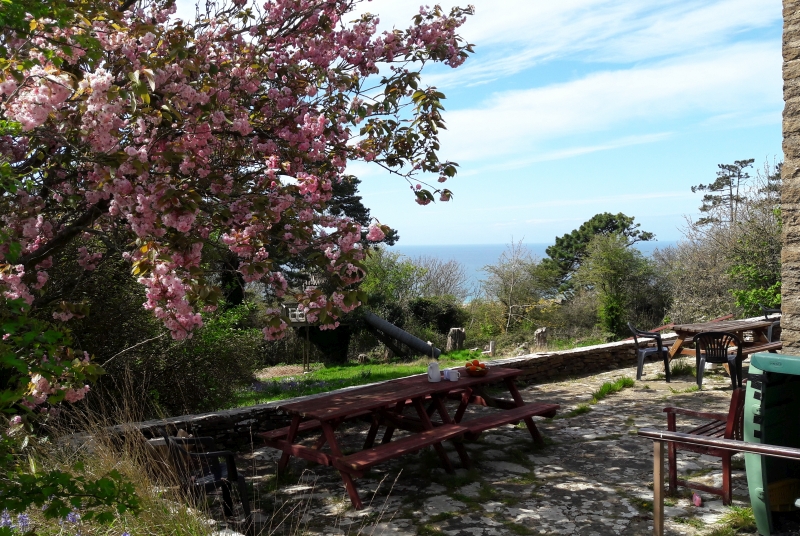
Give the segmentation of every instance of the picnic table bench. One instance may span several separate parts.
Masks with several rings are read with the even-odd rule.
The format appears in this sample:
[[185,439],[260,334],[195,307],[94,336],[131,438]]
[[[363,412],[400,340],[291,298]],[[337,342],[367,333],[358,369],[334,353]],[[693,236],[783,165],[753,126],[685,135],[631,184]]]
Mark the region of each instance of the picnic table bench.
[[[446,471],[453,472],[452,464],[442,445],[442,441],[452,441],[462,465],[467,468],[472,464],[462,441],[475,439],[484,431],[504,425],[524,421],[534,441],[543,445],[543,440],[533,420],[534,416],[553,417],[559,408],[556,404],[524,402],[513,380],[523,371],[517,369],[494,367],[483,377],[470,377],[460,368],[461,378],[457,381],[428,382],[427,375],[418,375],[285,403],[278,407],[293,416],[290,426],[258,434],[267,446],[279,449],[283,453],[278,465],[279,470],[284,470],[292,456],[333,467],[339,471],[354,508],[359,509],[363,506],[353,479],[363,476],[365,471],[377,464],[430,447],[435,449]],[[354,453],[343,455],[336,430],[343,422],[366,417],[372,422],[362,449]],[[502,382],[511,395],[511,399],[498,398],[486,393],[485,386]],[[496,408],[485,415],[463,420],[469,406],[486,406]],[[298,436],[313,432],[318,434],[313,445],[302,444]],[[455,413],[451,418],[445,403],[450,397],[460,401]],[[386,428],[380,444],[375,444],[380,427]],[[395,440],[394,432],[399,429],[409,433]],[[405,415],[404,410],[414,408],[416,415]],[[430,419],[438,413],[439,420]]]

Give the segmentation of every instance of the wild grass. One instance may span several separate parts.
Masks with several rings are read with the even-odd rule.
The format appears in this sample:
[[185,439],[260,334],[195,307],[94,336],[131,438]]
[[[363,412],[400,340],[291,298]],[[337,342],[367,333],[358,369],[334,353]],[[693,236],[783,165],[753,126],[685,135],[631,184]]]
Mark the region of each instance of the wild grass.
[[566,418],[570,418],[587,413],[591,411],[590,405],[585,403],[580,403],[575,408],[564,414],[557,415],[555,418],[559,419]]
[[127,481],[131,483],[140,502],[139,513],[128,512],[117,514],[110,526],[82,519],[80,511],[75,511],[64,519],[46,519],[39,508],[31,508],[25,514],[30,524],[28,534],[69,534],[119,536],[125,534],[168,534],[178,536],[207,536],[217,529],[217,523],[211,520],[209,503],[202,500],[192,504],[175,484],[175,476],[137,429],[130,429],[121,433],[110,431],[111,421],[95,413],[73,414],[69,422],[62,421],[53,426],[49,441],[40,445],[29,457],[31,473],[58,470],[70,473],[76,477],[95,479],[116,470]]
[[689,363],[688,359],[684,358],[680,358],[673,361],[670,366],[670,370],[671,376],[689,376],[693,377],[696,376],[696,367]]
[[721,518],[720,522],[736,531],[751,531],[756,529],[756,523],[752,508],[744,507],[731,506],[726,514]]
[[592,397],[591,404],[595,404],[612,394],[616,393],[626,388],[634,387],[635,382],[632,378],[626,377],[621,377],[615,381],[603,383],[598,390],[592,393]]

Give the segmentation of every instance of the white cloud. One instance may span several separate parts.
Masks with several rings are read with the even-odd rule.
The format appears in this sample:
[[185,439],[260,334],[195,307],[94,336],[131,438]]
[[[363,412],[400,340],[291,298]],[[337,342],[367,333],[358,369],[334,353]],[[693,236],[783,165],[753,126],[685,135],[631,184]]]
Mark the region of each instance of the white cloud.
[[[735,40],[747,31],[779,26],[782,15],[780,0],[703,0],[690,2],[677,0],[568,0],[555,1],[507,0],[472,0],[477,13],[469,18],[460,31],[466,40],[477,45],[479,53],[458,70],[427,77],[425,82],[442,87],[485,82],[520,72],[546,61],[567,57],[583,62],[631,62],[693,52]],[[382,28],[407,27],[416,11],[416,3],[393,0],[375,0],[358,6],[360,11],[369,11],[380,14]]]
[[443,134],[443,154],[455,161],[469,161],[511,154],[524,155],[538,153],[559,139],[606,131],[625,126],[630,136],[653,127],[663,130],[665,122],[690,118],[695,122],[716,116],[739,114],[738,122],[746,123],[749,115],[762,115],[781,104],[781,57],[779,43],[735,44],[734,45],[694,56],[626,70],[597,72],[575,81],[530,89],[497,93],[478,107],[461,110],[449,110],[445,116],[448,128]]

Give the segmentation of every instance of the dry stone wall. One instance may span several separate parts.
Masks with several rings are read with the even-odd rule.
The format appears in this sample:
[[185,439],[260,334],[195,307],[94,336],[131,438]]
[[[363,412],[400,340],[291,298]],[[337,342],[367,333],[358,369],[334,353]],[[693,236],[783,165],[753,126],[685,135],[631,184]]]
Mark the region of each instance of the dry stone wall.
[[[277,407],[282,401],[243,408],[143,422],[135,425],[147,437],[158,437],[166,432],[173,436],[180,428],[193,436],[212,436],[219,448],[240,449],[252,444],[256,449],[262,445],[254,434],[289,425],[289,417]],[[528,382],[542,382],[560,378],[600,372],[630,366],[637,363],[633,341],[629,340],[556,352],[542,352],[490,361],[490,366],[509,367],[523,369],[520,380]],[[668,343],[674,339],[675,334],[665,334],[663,340]],[[312,395],[308,399],[322,395]]]

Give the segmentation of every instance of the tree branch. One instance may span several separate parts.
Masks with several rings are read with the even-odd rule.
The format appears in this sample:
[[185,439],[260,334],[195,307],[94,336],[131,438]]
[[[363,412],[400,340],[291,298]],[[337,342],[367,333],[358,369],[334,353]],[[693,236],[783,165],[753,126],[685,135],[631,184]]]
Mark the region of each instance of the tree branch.
[[89,223],[104,213],[108,208],[109,204],[109,200],[102,200],[95,205],[91,207],[82,215],[72,222],[69,226],[64,228],[45,244],[34,251],[21,257],[18,262],[27,269],[41,261],[66,245],[75,236],[84,231],[84,227]]

